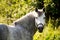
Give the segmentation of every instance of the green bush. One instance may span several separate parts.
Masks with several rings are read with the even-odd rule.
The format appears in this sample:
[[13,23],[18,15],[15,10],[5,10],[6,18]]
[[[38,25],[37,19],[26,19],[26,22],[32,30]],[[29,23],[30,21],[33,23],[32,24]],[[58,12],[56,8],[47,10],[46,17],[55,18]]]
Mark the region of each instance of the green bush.
[[46,18],[46,20],[47,22],[44,29],[42,33],[39,33],[37,29],[37,31],[33,37],[33,40],[60,40],[60,31],[59,33],[60,29],[60,13],[59,15],[60,11],[59,9],[60,3],[59,5],[59,0],[0,0],[0,23],[9,24],[10,24],[14,21],[23,16],[29,12],[34,10],[36,7],[39,8],[43,8],[44,6],[45,10],[47,20]]
[[[37,6],[35,6],[36,4],[36,0],[31,1],[33,0],[0,0],[0,15],[1,19],[0,23],[3,23],[10,24],[17,19],[29,12],[33,10],[35,10],[33,9]],[[8,20],[9,20],[9,21],[8,22]],[[4,21],[5,21],[5,22],[4,23]]]

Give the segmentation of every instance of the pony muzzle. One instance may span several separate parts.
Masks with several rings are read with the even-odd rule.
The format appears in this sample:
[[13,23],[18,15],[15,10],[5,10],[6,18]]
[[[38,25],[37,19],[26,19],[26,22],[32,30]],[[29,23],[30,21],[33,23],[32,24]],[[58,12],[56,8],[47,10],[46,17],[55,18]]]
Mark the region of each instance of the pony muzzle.
[[38,29],[40,33],[41,32],[42,34],[44,27],[44,25],[42,23],[38,25]]

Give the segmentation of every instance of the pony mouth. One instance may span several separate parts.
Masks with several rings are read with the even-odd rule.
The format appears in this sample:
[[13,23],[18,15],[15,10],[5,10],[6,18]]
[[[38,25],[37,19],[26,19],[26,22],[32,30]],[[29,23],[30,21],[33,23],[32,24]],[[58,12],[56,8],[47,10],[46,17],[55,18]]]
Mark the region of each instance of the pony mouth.
[[38,26],[38,30],[41,34],[43,32],[44,26],[45,25],[41,24],[39,25]]

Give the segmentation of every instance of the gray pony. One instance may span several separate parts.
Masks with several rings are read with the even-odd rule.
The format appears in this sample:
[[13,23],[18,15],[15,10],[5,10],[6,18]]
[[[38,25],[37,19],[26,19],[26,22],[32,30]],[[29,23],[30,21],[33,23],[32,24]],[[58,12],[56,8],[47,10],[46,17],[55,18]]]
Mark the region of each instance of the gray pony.
[[13,22],[13,26],[6,25],[4,24],[0,24],[0,40],[33,40],[33,36],[38,28],[39,30],[39,32],[43,32],[43,30],[45,22],[45,12],[44,14],[43,9],[38,10],[40,9],[38,9],[34,9],[36,10],[28,13],[24,16],[17,20]]

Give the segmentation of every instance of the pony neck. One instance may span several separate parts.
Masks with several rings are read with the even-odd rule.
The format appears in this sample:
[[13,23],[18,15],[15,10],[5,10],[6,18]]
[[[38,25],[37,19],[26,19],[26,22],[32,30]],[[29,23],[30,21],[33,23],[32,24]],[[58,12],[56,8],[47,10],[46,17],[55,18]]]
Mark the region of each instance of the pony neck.
[[33,36],[36,31],[37,30],[35,26],[35,17],[31,14],[33,13],[29,14],[28,14],[24,16],[20,19],[19,18],[17,22],[16,20],[18,26],[19,24],[20,26],[21,27],[22,27],[32,34]]

